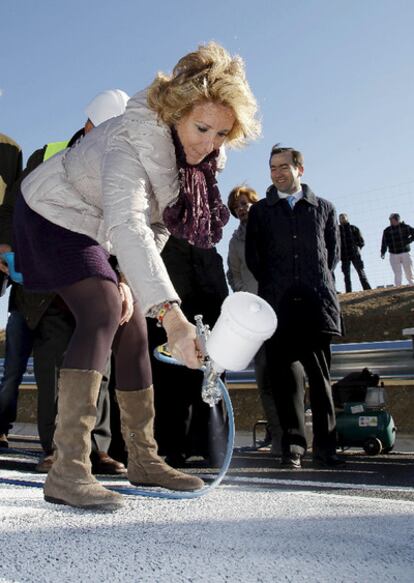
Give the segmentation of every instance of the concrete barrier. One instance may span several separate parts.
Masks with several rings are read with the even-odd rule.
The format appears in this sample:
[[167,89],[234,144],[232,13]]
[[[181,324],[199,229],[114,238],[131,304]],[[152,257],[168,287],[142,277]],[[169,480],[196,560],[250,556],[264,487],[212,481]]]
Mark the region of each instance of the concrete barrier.
[[[401,381],[391,380],[384,383],[386,394],[386,407],[393,417],[398,431],[403,434],[414,435],[414,381]],[[235,384],[228,384],[234,410],[236,429],[251,431],[256,420],[265,418],[258,390],[255,383]],[[23,385],[20,390],[17,422],[36,423],[37,409],[37,390],[35,385]]]
[[[410,340],[381,342],[337,344],[332,346],[332,380],[337,380],[350,372],[367,367],[380,376],[385,385],[387,396],[387,408],[393,417],[399,432],[406,434],[414,434],[414,360],[412,356],[412,344]],[[264,416],[259,395],[255,381],[253,369],[250,367],[244,371],[228,374],[228,385],[235,412],[236,429],[241,430],[251,430],[255,422]],[[33,370],[33,363],[30,359],[19,398],[18,409],[18,422],[36,422],[37,400],[37,394]],[[0,373],[4,360],[0,359]]]

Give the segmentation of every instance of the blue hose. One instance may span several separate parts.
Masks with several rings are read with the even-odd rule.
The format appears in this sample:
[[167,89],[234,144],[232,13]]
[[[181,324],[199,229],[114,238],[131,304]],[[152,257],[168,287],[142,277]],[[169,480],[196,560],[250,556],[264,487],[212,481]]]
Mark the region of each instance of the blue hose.
[[[168,491],[168,492],[130,487],[112,487],[110,488],[122,494],[128,495],[149,497],[153,498],[176,499],[191,499],[203,496],[217,487],[223,479],[230,465],[233,451],[235,430],[233,409],[229,393],[223,381],[218,379],[219,385],[226,408],[228,419],[228,433],[226,454],[220,471],[216,478],[207,486],[195,491],[189,492]],[[182,366],[178,361],[159,352],[155,350],[154,354],[156,358],[162,362],[175,365]]]
[[[191,499],[198,498],[205,495],[217,487],[223,479],[230,465],[233,451],[235,430],[234,423],[234,415],[231,400],[227,388],[222,380],[218,379],[219,385],[226,408],[228,419],[228,428],[227,449],[223,464],[217,477],[208,485],[198,490],[189,492],[169,491],[164,491],[145,489],[130,486],[126,487],[111,486],[110,489],[122,494],[130,496],[155,498],[170,499]],[[18,486],[39,487],[43,487],[43,483],[34,481],[14,479],[1,478],[0,483]],[[179,362],[172,358],[157,352],[155,355],[157,359],[163,362],[175,365],[182,365]]]

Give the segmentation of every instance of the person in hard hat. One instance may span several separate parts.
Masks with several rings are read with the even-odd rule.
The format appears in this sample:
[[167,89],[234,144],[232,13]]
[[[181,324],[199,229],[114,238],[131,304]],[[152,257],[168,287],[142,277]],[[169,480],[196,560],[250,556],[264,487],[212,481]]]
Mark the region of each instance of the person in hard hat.
[[[46,501],[86,508],[114,509],[122,505],[122,497],[92,479],[90,470],[88,436],[95,413],[99,386],[111,347],[115,358],[116,392],[121,414],[121,423],[128,450],[128,480],[135,485],[158,485],[174,490],[198,490],[204,485],[202,479],[170,468],[157,454],[157,445],[153,436],[154,402],[145,320],[145,316],[154,317],[165,330],[172,355],[191,368],[200,368],[200,353],[196,341],[196,328],[185,317],[180,307],[180,298],[171,282],[160,254],[160,234],[164,230],[188,242],[187,255],[195,248],[211,249],[220,238],[230,213],[221,200],[216,180],[219,151],[222,144],[241,145],[260,134],[256,101],[247,82],[242,59],[230,56],[219,44],[212,42],[181,58],[170,75],[158,74],[148,90],[138,93],[131,98],[123,115],[100,125],[73,147],[51,158],[23,181],[16,216],[17,264],[29,288],[56,291],[75,315],[76,328],[64,359],[59,386],[58,421],[55,436],[57,459],[47,476],[44,491]],[[124,316],[116,272],[108,269],[107,249],[115,255],[134,296],[134,314],[125,325],[118,326]]]
[[[37,422],[40,441],[44,455],[35,468],[36,472],[47,473],[54,462],[54,438],[57,404],[56,372],[60,366],[75,326],[72,314],[60,297],[55,294],[33,293],[28,291],[21,285],[13,283],[10,302],[10,312],[7,325],[7,349],[5,363],[5,373],[0,389],[0,426],[1,432],[7,436],[16,418],[18,389],[33,350],[34,368],[38,391]],[[124,112],[129,97],[123,90],[115,89],[99,93],[88,105],[85,110],[87,118],[83,127],[70,140],[50,143],[37,150],[30,156],[23,174],[25,177],[43,162],[61,150],[75,143],[95,127],[107,120],[120,115]],[[125,466],[108,455],[111,438],[108,382],[105,378],[102,382],[99,396],[96,423],[91,433],[92,441],[91,461],[94,473],[115,474],[125,473]],[[7,194],[0,213],[0,226],[3,242],[0,249],[4,251],[12,250],[11,219],[15,202],[17,188]]]
[[125,92],[119,89],[107,90],[100,93],[88,104],[84,111],[87,117],[86,121],[83,127],[74,134],[70,140],[58,142],[52,142],[37,150],[29,157],[22,179],[43,162],[47,160],[55,154],[74,145],[78,140],[90,132],[93,128],[98,126],[108,120],[123,114],[125,110],[129,97]]
[[84,128],[86,133],[95,127],[112,118],[123,114],[130,96],[125,92],[119,89],[102,91],[89,103],[85,109],[85,112],[88,118]]

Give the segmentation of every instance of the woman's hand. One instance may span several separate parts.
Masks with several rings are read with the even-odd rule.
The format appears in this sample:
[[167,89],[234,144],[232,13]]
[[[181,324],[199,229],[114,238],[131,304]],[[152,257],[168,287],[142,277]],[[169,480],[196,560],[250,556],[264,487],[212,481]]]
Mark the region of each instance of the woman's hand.
[[169,350],[173,357],[184,364],[189,368],[196,369],[200,368],[201,364],[200,352],[197,344],[196,331],[196,327],[189,322],[185,317],[178,305],[175,304],[165,315],[162,322],[165,330],[166,330]]
[[134,307],[134,303],[132,293],[129,287],[126,283],[122,282],[118,284],[118,289],[121,297],[122,305],[121,317],[120,321],[120,325],[127,323],[133,315]]

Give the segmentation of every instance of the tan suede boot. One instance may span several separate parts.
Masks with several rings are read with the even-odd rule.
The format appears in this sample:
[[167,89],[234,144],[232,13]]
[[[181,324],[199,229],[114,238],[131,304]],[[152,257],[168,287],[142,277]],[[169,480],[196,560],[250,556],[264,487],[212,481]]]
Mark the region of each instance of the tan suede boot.
[[153,433],[154,417],[155,413],[154,407],[153,386],[137,391],[116,391],[117,398],[121,413],[121,424],[122,432],[128,451],[128,479],[134,485],[157,486],[166,488],[171,490],[188,491],[198,490],[204,486],[204,482],[198,477],[189,475],[176,470],[167,465],[157,454],[157,446]]
[[114,510],[122,506],[123,498],[120,494],[112,492],[105,488],[92,476],[90,456],[91,450],[91,432],[95,425],[96,419],[96,406],[102,375],[96,371],[90,370],[62,369],[60,373],[58,400],[58,411],[57,424],[54,436],[57,457],[48,473],[44,488],[44,496],[46,501],[59,504],[65,504],[77,507],[100,510]]

